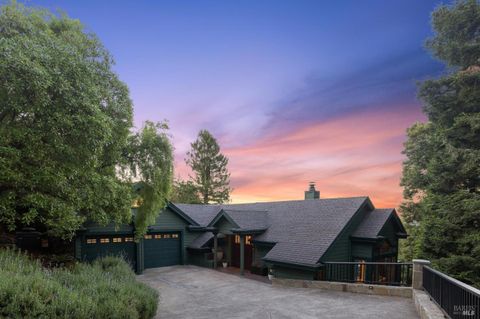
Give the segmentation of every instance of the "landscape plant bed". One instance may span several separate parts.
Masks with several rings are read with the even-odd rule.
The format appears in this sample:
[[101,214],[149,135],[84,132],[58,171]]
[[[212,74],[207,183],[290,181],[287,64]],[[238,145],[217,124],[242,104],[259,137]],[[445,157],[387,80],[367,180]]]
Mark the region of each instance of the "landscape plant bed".
[[156,314],[158,299],[158,293],[149,287],[136,281],[135,275],[128,264],[123,259],[116,257],[106,257],[98,260],[91,264],[76,263],[71,269],[61,268],[50,269],[42,267],[39,261],[19,252],[3,248],[0,252],[0,318],[143,318],[151,318]]

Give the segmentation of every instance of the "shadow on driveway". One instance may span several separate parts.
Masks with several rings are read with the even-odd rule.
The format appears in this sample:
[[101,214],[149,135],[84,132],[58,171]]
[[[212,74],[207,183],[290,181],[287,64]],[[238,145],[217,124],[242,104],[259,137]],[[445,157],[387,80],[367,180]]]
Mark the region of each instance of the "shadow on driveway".
[[269,284],[195,266],[174,266],[145,270],[144,274],[137,276],[138,280],[145,283],[158,290],[161,295],[156,319],[180,318],[184,319],[193,318],[237,318],[274,319],[293,318],[298,319],[329,318],[380,318],[397,319],[418,318],[412,300],[406,298],[368,295],[313,289],[274,287]]

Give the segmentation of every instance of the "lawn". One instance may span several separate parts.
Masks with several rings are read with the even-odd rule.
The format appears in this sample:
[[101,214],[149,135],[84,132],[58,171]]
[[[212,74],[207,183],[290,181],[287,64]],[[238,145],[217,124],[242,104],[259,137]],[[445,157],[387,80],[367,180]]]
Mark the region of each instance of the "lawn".
[[0,250],[0,318],[126,318],[152,318],[156,313],[158,301],[158,295],[156,291],[136,281],[135,276],[129,265],[120,258],[112,257],[106,257],[91,264],[78,263],[69,269],[64,268],[50,269],[45,268],[36,260],[16,251],[10,250]]

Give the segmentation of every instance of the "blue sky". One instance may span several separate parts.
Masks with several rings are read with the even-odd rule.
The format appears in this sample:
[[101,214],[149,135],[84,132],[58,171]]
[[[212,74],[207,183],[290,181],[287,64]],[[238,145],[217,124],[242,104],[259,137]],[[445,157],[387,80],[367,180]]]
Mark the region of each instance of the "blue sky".
[[[406,127],[422,119],[420,103],[416,99],[416,81],[438,75],[443,69],[442,64],[434,60],[423,47],[424,40],[431,35],[430,14],[440,1],[369,1],[78,1],[39,1],[22,1],[30,5],[64,10],[70,17],[80,19],[88,30],[97,34],[116,61],[115,70],[129,87],[134,104],[135,124],[139,128],[144,120],[169,120],[176,150],[178,176],[186,176],[186,170],[182,162],[189,145],[200,129],[206,128],[217,136],[223,149],[230,158],[234,201],[285,199],[300,197],[309,180],[315,180],[327,196],[370,195],[380,203],[397,206],[401,198],[401,190],[398,186],[402,159],[401,151]],[[331,145],[350,145],[345,139],[358,142],[340,151]],[[288,140],[296,136],[294,151],[289,151]],[[380,138],[371,131],[377,125],[386,126],[379,130]],[[277,145],[278,149],[265,152],[271,145]]]

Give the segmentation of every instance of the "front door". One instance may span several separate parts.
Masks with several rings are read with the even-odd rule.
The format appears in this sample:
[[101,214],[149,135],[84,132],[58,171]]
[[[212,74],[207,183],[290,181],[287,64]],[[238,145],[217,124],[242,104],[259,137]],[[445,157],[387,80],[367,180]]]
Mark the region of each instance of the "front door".
[[[235,267],[240,268],[240,242],[241,238],[238,234],[230,237],[232,250],[232,266]],[[250,271],[252,263],[252,251],[251,236],[244,236],[243,239],[245,244],[244,247],[244,268]]]

